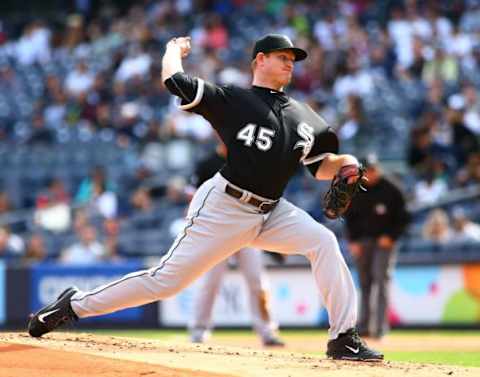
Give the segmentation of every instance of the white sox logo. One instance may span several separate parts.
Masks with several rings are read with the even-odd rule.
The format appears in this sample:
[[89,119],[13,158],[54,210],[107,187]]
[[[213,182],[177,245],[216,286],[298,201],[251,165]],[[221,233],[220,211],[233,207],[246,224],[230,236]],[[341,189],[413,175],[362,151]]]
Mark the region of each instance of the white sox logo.
[[297,127],[297,132],[302,139],[295,144],[294,149],[303,148],[302,156],[299,161],[302,161],[307,157],[310,152],[314,142],[315,137],[314,136],[314,129],[305,122],[300,122]]

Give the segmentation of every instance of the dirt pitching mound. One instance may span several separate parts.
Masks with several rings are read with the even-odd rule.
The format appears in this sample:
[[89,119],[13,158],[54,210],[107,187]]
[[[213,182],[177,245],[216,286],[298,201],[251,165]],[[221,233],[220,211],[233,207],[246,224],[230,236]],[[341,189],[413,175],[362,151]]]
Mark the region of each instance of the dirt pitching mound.
[[280,377],[319,377],[383,376],[398,377],[407,375],[411,377],[450,376],[474,377],[479,375],[479,369],[440,365],[386,362],[380,363],[363,363],[334,361],[297,352],[274,350],[270,351],[252,347],[235,347],[219,345],[194,345],[186,343],[175,343],[153,340],[144,340],[77,333],[57,333],[49,334],[40,339],[34,339],[23,333],[5,333],[0,336],[0,377],[28,377],[32,376],[65,377],[87,376],[92,377],[122,377],[133,376],[162,377],[185,376],[212,377],[216,376],[233,377],[255,377],[259,376]]

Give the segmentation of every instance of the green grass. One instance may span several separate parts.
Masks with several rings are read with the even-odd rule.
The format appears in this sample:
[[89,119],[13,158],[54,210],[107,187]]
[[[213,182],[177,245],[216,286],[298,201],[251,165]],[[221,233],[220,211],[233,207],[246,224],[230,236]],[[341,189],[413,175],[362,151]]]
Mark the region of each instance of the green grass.
[[[103,329],[101,330],[91,330],[91,332],[108,335],[114,335],[131,337],[150,338],[160,339],[163,338],[182,336],[187,337],[187,332],[183,329],[135,329],[131,330]],[[463,330],[415,330],[392,330],[388,335],[392,337],[407,337],[412,335],[417,336],[450,336],[455,337],[459,336],[466,337],[479,337],[479,352],[480,350],[480,330],[473,330],[469,329]],[[321,336],[326,336],[327,330],[309,329],[282,329],[281,334],[286,337],[293,336],[311,337],[314,338]],[[234,336],[245,337],[249,337],[253,334],[251,330],[237,329],[219,329],[215,331],[215,337],[229,337]]]
[[469,351],[459,352],[438,351],[432,352],[419,352],[397,351],[385,352],[385,358],[392,361],[429,363],[444,364],[461,366],[472,367],[480,367],[480,352]]
[[[478,353],[470,350],[452,352],[443,350],[434,350],[435,344],[431,342],[431,346],[429,350],[419,352],[386,350],[385,355],[386,359],[392,361],[445,364],[469,367],[480,367],[480,330],[394,330],[389,334],[389,338],[404,338],[409,336],[422,337],[425,341],[429,341],[429,337],[439,336],[458,337],[477,337],[479,341]],[[138,338],[168,340],[168,339],[185,340],[188,336],[186,330],[156,329],[150,330],[102,330],[92,331],[101,334],[115,336],[133,337]],[[304,330],[281,330],[282,337],[288,343],[289,339],[298,339],[299,337],[316,338],[320,336],[326,337],[326,330],[315,330],[308,329]],[[252,338],[256,337],[251,330],[226,330],[220,329],[214,332],[215,339],[238,337],[239,339]],[[311,354],[323,356],[323,353],[312,352]]]

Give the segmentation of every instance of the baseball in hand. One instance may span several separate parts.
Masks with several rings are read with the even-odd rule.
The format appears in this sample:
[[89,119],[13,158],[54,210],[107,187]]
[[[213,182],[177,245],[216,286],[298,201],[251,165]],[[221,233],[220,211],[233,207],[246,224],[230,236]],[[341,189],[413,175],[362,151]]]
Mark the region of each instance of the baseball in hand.
[[190,53],[191,47],[191,38],[189,37],[177,37],[179,38],[174,38],[173,41],[176,45],[180,47],[181,54],[182,58],[186,57]]

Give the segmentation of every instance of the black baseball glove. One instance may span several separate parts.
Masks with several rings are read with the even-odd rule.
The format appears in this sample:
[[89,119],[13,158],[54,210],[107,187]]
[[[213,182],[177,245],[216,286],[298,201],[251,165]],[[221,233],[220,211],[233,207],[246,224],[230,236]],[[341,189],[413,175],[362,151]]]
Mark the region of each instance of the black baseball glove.
[[367,190],[361,184],[368,179],[365,176],[365,168],[352,164],[341,167],[332,180],[331,185],[324,198],[324,213],[327,218],[332,219],[336,219],[344,215],[348,209],[354,196],[361,190],[365,191]]

